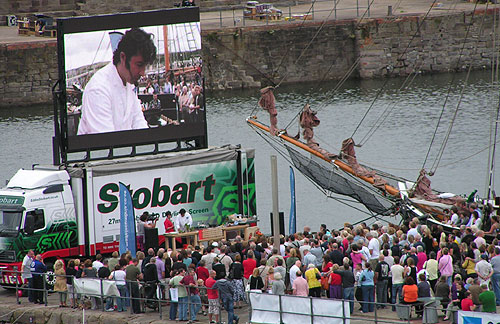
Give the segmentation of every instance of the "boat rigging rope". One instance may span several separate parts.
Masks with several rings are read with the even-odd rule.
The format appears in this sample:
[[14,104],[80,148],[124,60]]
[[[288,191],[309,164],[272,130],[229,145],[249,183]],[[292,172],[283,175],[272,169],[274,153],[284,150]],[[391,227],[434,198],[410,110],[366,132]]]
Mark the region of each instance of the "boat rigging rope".
[[[106,32],[104,32],[103,31],[102,36],[97,49],[92,60],[92,62],[90,66],[93,66],[95,62],[97,55],[99,51],[104,38],[106,34]],[[85,78],[85,85],[86,85],[90,78],[90,76],[89,78],[90,73],[88,73]]]
[[[496,142],[498,131],[498,127],[500,108],[500,95],[499,93],[496,115],[495,120],[492,112],[490,123],[490,131],[489,136],[490,144],[490,148],[488,152],[487,175],[487,187],[485,191],[488,193],[486,198],[489,200],[492,191],[491,188],[494,188],[494,174],[495,162],[496,146]],[[491,66],[496,68],[492,68],[491,82],[494,87],[498,82],[498,73],[499,55],[498,51],[494,51],[494,55],[491,61]],[[496,43],[498,35],[496,27],[497,21],[497,16],[498,15],[494,14],[493,33],[493,48],[496,49]],[[495,126],[494,129],[494,136],[493,133],[493,122]],[[492,146],[492,140],[494,144]],[[500,11],[498,13],[500,16]]]
[[[331,91],[329,91],[329,96],[331,96],[337,92],[344,84],[348,80],[350,76],[356,69],[360,62],[359,56],[355,61],[344,74],[339,81]],[[363,13],[361,17],[357,20],[356,24],[353,28],[353,31],[357,29],[367,14],[374,1],[375,0],[371,0],[366,9]],[[336,62],[332,62],[327,70],[323,75],[317,85],[322,85]],[[290,121],[284,128],[286,131],[290,126],[301,114],[302,110],[299,111]],[[315,111],[319,111],[328,105],[324,101]],[[402,0],[398,0],[394,8],[395,11],[401,4]],[[310,100],[306,100],[306,104],[310,104]],[[331,16],[332,10],[329,15]],[[309,47],[310,43],[306,46]],[[305,51],[300,54],[302,55]],[[296,63],[299,61],[297,59]],[[280,83],[284,80],[282,79]]]
[[[399,100],[395,100],[394,102],[387,104],[384,110],[377,119],[373,125],[367,132],[364,136],[358,143],[360,147],[364,146],[367,142],[378,130],[383,124],[399,102]],[[397,89],[397,95],[399,95],[412,84],[416,78],[419,74],[420,69],[424,63],[424,60],[421,60],[418,65],[414,68],[412,73],[407,76],[399,89]],[[457,0],[447,9],[445,14],[448,14],[448,21],[450,21],[452,16],[449,13],[457,7],[459,0]],[[445,22],[444,18],[436,29],[441,31],[441,26],[443,26]],[[439,37],[439,33],[435,33],[433,36],[433,41]]]
[[[425,21],[428,16],[429,16],[430,12],[438,0],[434,0],[425,14],[420,24],[417,21],[417,27],[415,32],[412,36],[410,40],[407,45],[403,51],[398,57],[396,61],[400,61],[406,54],[412,43],[417,36],[420,32],[420,28]],[[350,137],[353,138],[357,131],[380,96],[388,83],[390,79],[386,78],[382,87],[380,87],[370,105],[363,116]]]
[[[444,153],[445,148],[450,136],[453,125],[456,119],[457,114],[462,101],[465,90],[467,86],[470,75],[472,68],[472,64],[469,64],[469,66],[465,80],[462,89],[460,93],[458,102],[455,109],[453,116],[447,131],[444,139],[440,147],[436,158],[434,162],[429,170],[429,174],[435,174]],[[464,41],[462,45],[457,63],[457,68],[460,68],[461,61],[464,51],[473,23],[475,16],[476,9],[479,2],[479,0],[476,0],[473,12],[472,10],[471,20],[467,28],[465,37]],[[439,127],[439,124],[443,115],[445,108],[451,93],[452,85],[454,85],[450,82],[444,104],[434,132],[430,146],[423,164],[422,169],[424,169],[429,155],[430,150],[432,146]],[[482,19],[479,30],[480,35],[483,30],[485,18],[487,13],[488,3],[487,4]],[[478,37],[476,43],[480,41],[482,37]],[[455,73],[454,75],[452,81],[455,79]],[[477,45],[475,48],[477,49]]]
[[[290,45],[287,49],[286,53],[281,57],[281,60],[277,68],[274,69],[273,74],[278,72],[281,67],[283,64],[285,59],[288,55],[293,47],[293,43],[291,40]],[[306,19],[312,11],[317,0],[313,0],[309,9],[302,20],[302,21],[298,29],[300,30],[305,25]],[[279,81],[276,87],[280,86],[284,78],[283,79]],[[330,17],[330,15],[327,16]],[[338,0],[333,0],[336,1]]]
[[[297,65],[299,61],[315,40],[326,24],[328,20],[337,7],[335,5],[330,11],[328,15],[322,22],[320,26],[317,30],[316,32],[308,43],[303,49],[295,61],[293,65],[293,67]],[[292,69],[287,69],[287,71],[283,77],[281,79],[276,86],[276,88],[280,86],[282,82],[286,79],[289,74],[291,70]],[[290,47],[285,55],[287,55],[291,47]],[[279,67],[280,67],[283,61],[283,57],[282,56],[282,60]],[[311,7],[311,9],[314,4],[315,0],[314,1]],[[373,4],[373,2],[375,0],[371,0]]]
[[499,102],[497,106],[496,117],[495,121],[494,134],[494,141],[495,139],[491,152],[491,163],[489,171],[489,181],[488,186],[487,197],[485,197],[489,200],[490,199],[491,191],[492,186],[493,188],[494,182],[494,172],[495,162],[496,144],[496,140],[498,133],[498,125],[500,114],[500,99],[499,97]]

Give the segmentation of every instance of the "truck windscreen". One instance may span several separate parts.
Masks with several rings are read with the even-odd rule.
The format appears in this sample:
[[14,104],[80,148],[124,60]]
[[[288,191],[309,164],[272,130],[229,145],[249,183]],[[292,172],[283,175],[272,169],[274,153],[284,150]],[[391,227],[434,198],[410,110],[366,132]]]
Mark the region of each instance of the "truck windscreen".
[[19,230],[22,217],[23,213],[22,210],[17,211],[9,210],[0,210],[0,237],[13,236],[17,236]]

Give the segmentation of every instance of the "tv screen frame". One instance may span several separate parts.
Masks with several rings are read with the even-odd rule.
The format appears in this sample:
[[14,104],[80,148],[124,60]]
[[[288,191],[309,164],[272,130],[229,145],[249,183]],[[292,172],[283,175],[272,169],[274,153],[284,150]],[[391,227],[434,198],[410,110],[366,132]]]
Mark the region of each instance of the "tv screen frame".
[[[197,24],[199,31],[200,16],[198,7],[185,7],[150,11],[66,18],[57,20],[58,53],[59,73],[59,108],[55,110],[54,120],[56,125],[55,144],[58,148],[64,163],[68,153],[87,152],[98,150],[140,146],[141,145],[169,143],[171,142],[192,141],[185,149],[198,149],[208,147],[206,120],[206,109],[204,97],[205,93],[202,74],[201,44],[199,50],[200,54],[199,65],[196,69],[198,82],[201,86],[203,105],[200,113],[200,117],[195,119],[178,117],[175,121],[180,124],[163,123],[153,128],[149,123],[147,128],[104,132],[82,135],[70,134],[68,127],[70,123],[74,134],[77,127],[72,120],[68,121],[68,110],[73,101],[67,89],[66,52],[70,52],[65,43],[65,35],[103,31],[128,30],[135,27],[141,27],[147,29],[156,26],[160,27],[181,24]],[[178,68],[174,77],[173,72],[169,72],[172,77],[181,79],[176,73],[182,74],[185,68]],[[143,111],[147,109],[148,103],[141,102]],[[166,98],[162,97],[161,104],[164,109]],[[167,72],[164,68],[164,79],[166,79]],[[142,98],[151,98],[147,94]],[[171,107],[169,107],[171,118],[172,114]],[[136,88],[140,91],[140,87],[136,84]],[[78,52],[72,48],[71,52]],[[161,52],[157,47],[157,53]],[[112,62],[112,56],[108,59]],[[171,101],[170,95],[167,101]]]

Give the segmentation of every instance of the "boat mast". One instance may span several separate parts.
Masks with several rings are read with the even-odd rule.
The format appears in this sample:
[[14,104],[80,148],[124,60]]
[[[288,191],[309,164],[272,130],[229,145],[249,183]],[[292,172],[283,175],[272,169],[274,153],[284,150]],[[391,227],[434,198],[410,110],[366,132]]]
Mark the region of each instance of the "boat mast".
[[[165,25],[163,27],[164,50],[165,70],[165,76],[170,70],[170,62],[169,58],[168,41],[168,27],[169,26]],[[171,82],[173,81],[172,79]]]

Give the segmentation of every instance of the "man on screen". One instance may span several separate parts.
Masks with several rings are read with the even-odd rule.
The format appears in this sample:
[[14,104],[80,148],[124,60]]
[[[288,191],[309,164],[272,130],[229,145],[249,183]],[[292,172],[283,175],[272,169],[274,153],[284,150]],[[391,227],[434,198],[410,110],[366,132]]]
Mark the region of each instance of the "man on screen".
[[113,62],[109,64],[94,74],[86,86],[83,94],[82,115],[78,130],[78,135],[146,128],[148,127],[141,108],[140,102],[133,90],[138,81],[145,73],[146,65],[153,63],[156,56],[156,50],[151,35],[138,28],[132,28],[126,32],[120,41],[117,48],[113,54]]

